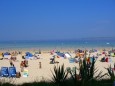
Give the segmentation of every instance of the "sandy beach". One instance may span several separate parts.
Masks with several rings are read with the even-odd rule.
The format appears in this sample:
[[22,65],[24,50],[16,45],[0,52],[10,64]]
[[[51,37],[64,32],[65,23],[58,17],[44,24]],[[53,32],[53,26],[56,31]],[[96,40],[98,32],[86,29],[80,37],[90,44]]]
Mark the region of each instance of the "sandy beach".
[[[62,58],[62,57],[54,59],[60,63],[50,64],[50,59],[53,55],[52,56],[49,52],[51,51],[47,49],[45,50],[41,50],[41,54],[39,54],[40,59],[32,60],[33,59],[28,59],[28,65],[30,65],[26,68],[24,69],[27,69],[29,74],[28,77],[23,77],[23,71],[22,73],[21,71],[20,64],[22,60],[23,62],[22,56],[25,55],[25,52],[28,51],[32,53],[33,54],[34,54],[36,50],[32,49],[26,50],[28,49],[23,49],[22,51],[21,49],[22,52],[23,53],[16,56],[17,57],[17,61],[13,62],[15,67],[16,67],[16,71],[17,71],[21,72],[21,77],[19,78],[12,78],[14,79],[10,78],[10,79],[5,77],[1,77],[0,79],[6,81],[4,82],[9,82],[15,84],[21,84],[29,82],[38,81],[51,81],[52,76],[52,72],[50,71],[53,71],[54,65],[62,65],[64,64],[65,69],[68,67],[75,67],[79,68],[79,63],[69,63],[69,60],[67,59]],[[103,71],[103,74],[108,72],[107,71],[105,68],[106,68],[111,64],[112,67],[115,61],[115,58],[114,57],[110,57],[112,60],[112,62],[100,62],[101,58],[105,56],[106,55],[101,54],[103,55],[99,56],[97,60],[95,66],[96,64],[96,67],[100,70],[98,71]],[[8,59],[3,59],[5,60],[0,60],[0,68],[4,66],[5,67],[10,67],[10,64]],[[74,49],[62,49],[64,50],[60,50],[60,52],[69,52],[69,53],[72,57],[73,59],[75,56]],[[98,48],[98,51],[90,54],[92,55],[96,55],[98,53],[102,54],[100,53],[102,53],[102,49]],[[12,56],[10,55],[6,56],[3,58],[9,58]],[[41,70],[39,67],[39,62],[41,62]],[[8,50],[1,50],[0,52],[4,52]],[[106,48],[104,49],[108,49],[108,50],[112,48]],[[16,49],[15,50],[19,51],[21,50]]]

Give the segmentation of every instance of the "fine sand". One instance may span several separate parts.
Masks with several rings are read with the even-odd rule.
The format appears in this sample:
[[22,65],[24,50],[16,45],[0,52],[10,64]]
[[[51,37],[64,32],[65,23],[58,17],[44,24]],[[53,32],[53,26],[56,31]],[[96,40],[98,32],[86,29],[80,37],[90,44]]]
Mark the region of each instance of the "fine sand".
[[[75,67],[79,68],[79,63],[69,63],[69,60],[67,59],[61,58],[63,57],[57,58],[56,59],[57,62],[58,60],[59,64],[50,64],[50,58],[54,55],[52,55],[48,52],[51,50],[45,49],[47,50],[43,49],[43,50],[41,49],[40,59],[34,60],[28,59],[28,61],[29,67],[25,68],[28,70],[29,75],[30,76],[26,77],[21,76],[21,78],[15,78],[11,79],[13,78],[8,79],[10,78],[5,78],[1,77],[0,79],[6,82],[10,82],[14,84],[20,84],[28,82],[39,81],[44,81],[42,80],[49,81],[50,81],[52,77],[52,73],[54,65],[60,65],[64,64],[65,69],[67,67],[73,67],[77,66]],[[108,72],[107,71],[105,68],[107,68],[111,63],[112,67],[115,61],[115,57],[110,57],[112,58],[112,62],[100,62],[100,59],[105,55],[100,55],[102,56],[99,56],[96,62],[96,67],[100,70],[97,72],[102,71],[103,71],[103,74]],[[23,55],[25,55],[25,52],[28,51],[29,51],[34,54],[34,52],[37,50],[32,49],[26,50],[28,49],[21,49],[23,50],[14,49],[17,51],[21,51],[23,52],[22,55],[18,55],[16,56],[18,61],[14,62],[13,62],[16,68],[16,70],[20,72],[20,62],[23,61],[22,56]],[[6,67],[10,67],[9,60],[0,60],[0,68],[4,66]],[[61,52],[68,52],[73,56],[71,57],[75,57],[74,49],[60,49]],[[99,51],[91,54],[96,55],[96,53],[102,53],[102,49],[101,48],[97,48],[98,50]],[[42,66],[41,70],[40,68],[39,70],[39,62],[41,62]],[[11,51],[9,50],[1,50],[0,52]],[[108,48],[106,49],[110,49],[112,48]],[[22,71],[21,74],[22,75],[23,75]],[[10,57],[9,55],[8,57]],[[13,49],[12,50],[13,52]]]

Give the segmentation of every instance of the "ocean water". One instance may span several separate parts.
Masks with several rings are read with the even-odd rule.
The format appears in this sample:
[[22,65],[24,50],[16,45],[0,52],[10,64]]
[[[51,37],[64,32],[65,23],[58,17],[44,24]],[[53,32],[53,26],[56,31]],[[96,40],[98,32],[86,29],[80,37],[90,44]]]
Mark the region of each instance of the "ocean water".
[[84,39],[80,40],[54,40],[50,41],[52,40],[48,41],[0,41],[0,49],[5,48],[3,49],[8,48],[59,48],[57,47],[64,48],[75,48],[80,47],[85,48],[90,47],[94,48],[92,47],[112,47],[110,48],[115,47],[115,40],[93,40],[95,39],[91,40],[87,39],[83,40]]

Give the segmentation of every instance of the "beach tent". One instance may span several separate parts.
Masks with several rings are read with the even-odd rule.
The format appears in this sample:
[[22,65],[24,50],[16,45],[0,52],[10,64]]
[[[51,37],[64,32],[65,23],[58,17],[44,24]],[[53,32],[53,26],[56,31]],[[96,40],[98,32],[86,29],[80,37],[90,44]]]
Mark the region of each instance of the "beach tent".
[[33,56],[30,52],[26,52],[26,56],[32,57]]
[[64,57],[66,55],[63,53],[57,52],[56,54],[61,57]]
[[27,55],[23,57],[26,59],[28,59],[33,56],[30,52],[26,52],[25,54]]
[[64,54],[64,57],[67,58],[71,58],[72,57],[68,52]]
[[9,77],[16,77],[16,68],[14,67],[9,67]]
[[28,70],[26,69],[24,69],[23,73],[23,77],[27,77],[28,75]]
[[10,55],[8,54],[10,53],[6,52],[2,54],[5,56],[6,55]]
[[4,77],[4,76],[7,77],[9,76],[8,69],[8,67],[1,67],[1,76]]

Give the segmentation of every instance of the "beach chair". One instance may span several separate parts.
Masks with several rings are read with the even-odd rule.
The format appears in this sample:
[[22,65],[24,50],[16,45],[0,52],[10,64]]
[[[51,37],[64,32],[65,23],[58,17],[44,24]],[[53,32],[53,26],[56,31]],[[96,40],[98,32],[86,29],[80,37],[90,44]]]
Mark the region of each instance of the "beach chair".
[[1,77],[8,77],[9,75],[8,71],[8,67],[1,67]]
[[14,67],[9,67],[9,77],[16,77],[16,68]]

